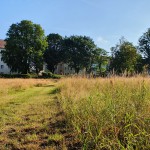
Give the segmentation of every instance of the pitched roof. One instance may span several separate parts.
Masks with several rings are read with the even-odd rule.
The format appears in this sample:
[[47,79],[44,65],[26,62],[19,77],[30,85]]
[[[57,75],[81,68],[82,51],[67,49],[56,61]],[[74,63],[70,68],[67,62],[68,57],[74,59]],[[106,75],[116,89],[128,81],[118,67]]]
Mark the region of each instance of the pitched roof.
[[5,48],[5,46],[6,42],[4,40],[0,40],[0,48]]

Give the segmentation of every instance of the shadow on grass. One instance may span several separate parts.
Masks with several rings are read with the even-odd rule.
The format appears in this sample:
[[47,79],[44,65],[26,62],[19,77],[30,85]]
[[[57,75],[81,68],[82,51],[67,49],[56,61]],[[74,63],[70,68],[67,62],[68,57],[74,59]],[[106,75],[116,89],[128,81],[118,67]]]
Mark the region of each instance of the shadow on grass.
[[58,88],[53,88],[50,92],[49,94],[55,94],[60,93],[60,89]]
[[39,83],[34,86],[36,87],[54,87],[54,85],[43,85]]

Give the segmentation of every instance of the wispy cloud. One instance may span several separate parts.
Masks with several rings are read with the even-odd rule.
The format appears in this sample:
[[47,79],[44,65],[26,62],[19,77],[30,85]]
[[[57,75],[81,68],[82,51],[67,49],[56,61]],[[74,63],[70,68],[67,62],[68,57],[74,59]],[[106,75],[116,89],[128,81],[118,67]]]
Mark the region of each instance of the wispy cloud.
[[99,37],[94,38],[95,43],[97,46],[106,50],[109,51],[111,46],[111,41],[109,41],[110,39],[109,40],[101,36],[97,36]]
[[96,44],[100,45],[103,44],[109,44],[109,41],[104,38],[100,36],[98,38],[97,36],[96,42],[95,40]]

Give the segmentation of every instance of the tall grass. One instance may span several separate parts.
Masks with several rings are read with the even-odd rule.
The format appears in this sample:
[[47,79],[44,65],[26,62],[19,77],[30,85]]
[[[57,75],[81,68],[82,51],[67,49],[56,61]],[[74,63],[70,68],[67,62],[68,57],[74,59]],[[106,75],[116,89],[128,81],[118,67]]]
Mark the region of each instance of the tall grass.
[[71,78],[60,80],[60,89],[61,91],[59,95],[60,102],[65,112],[67,121],[69,126],[73,127],[73,128],[77,135],[77,139],[82,143],[82,149],[111,150],[146,150],[150,149],[150,78],[144,78],[140,77],[134,78],[118,78],[114,77],[116,78],[102,79]]
[[13,92],[28,89],[26,88],[30,88],[34,86],[46,85],[51,83],[51,80],[41,79],[0,79],[0,95],[5,95],[11,92]]

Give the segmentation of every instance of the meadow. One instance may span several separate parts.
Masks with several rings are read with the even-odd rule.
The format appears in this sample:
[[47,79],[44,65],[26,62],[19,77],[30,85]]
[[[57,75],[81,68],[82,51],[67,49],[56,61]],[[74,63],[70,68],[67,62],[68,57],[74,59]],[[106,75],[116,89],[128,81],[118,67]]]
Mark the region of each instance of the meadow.
[[129,78],[113,77],[115,78],[99,78],[95,79],[79,78],[69,78],[61,80],[59,86],[60,90],[60,94],[58,96],[62,107],[65,114],[68,125],[73,128],[76,136],[76,140],[78,141],[81,146],[81,149],[88,150],[146,150],[150,149],[150,78],[137,77]]
[[150,78],[146,77],[138,77],[126,78],[122,77],[104,78],[95,78],[97,79],[89,78],[74,77],[72,78],[63,78],[58,80],[42,79],[0,79],[0,150],[16,150],[20,149],[29,150],[81,150],[150,150]]
[[[0,150],[13,150],[24,149],[28,150],[47,149],[45,148],[51,149],[51,146],[47,143],[52,139],[50,134],[54,135],[54,128],[49,125],[55,122],[55,115],[59,112],[57,106],[54,101],[53,91],[55,91],[55,80],[37,79],[0,79]],[[55,148],[55,146],[52,147]]]

